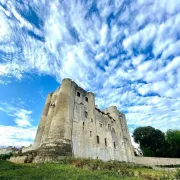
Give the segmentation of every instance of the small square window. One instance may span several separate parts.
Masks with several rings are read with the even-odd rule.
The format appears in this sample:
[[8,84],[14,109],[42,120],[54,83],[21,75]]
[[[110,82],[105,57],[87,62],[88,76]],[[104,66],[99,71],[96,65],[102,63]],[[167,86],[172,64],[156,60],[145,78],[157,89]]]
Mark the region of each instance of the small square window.
[[77,96],[80,97],[80,92],[77,92]]
[[85,118],[89,117],[88,116],[88,114],[85,110]]
[[88,102],[88,98],[86,96],[85,101]]

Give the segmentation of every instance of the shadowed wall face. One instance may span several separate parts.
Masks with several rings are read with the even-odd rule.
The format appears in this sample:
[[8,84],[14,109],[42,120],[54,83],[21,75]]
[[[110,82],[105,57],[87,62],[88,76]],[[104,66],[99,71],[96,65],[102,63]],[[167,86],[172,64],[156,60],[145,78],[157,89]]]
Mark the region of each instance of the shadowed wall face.
[[42,115],[38,128],[35,139],[34,143],[33,148],[36,149],[40,146],[42,139],[42,138],[44,131],[45,126],[47,117],[49,111],[50,103],[51,105],[52,94],[48,94],[48,96],[46,100],[46,101]]

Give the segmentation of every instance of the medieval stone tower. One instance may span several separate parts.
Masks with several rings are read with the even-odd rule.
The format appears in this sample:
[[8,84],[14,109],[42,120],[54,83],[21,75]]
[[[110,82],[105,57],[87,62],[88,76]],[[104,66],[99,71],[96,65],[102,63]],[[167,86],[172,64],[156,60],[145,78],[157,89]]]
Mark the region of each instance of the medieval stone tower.
[[54,92],[48,95],[42,115],[37,132],[35,140],[33,147],[34,150],[41,151],[41,155],[45,152],[45,154],[49,153],[48,156],[51,155],[60,157],[65,156],[70,156],[86,158],[101,159],[105,161],[110,160],[116,160],[123,161],[132,162],[134,155],[130,137],[127,126],[125,115],[118,111],[116,107],[112,106],[102,111],[95,106],[95,98],[93,92],[87,92],[70,79],[64,79],[62,82],[61,87]]

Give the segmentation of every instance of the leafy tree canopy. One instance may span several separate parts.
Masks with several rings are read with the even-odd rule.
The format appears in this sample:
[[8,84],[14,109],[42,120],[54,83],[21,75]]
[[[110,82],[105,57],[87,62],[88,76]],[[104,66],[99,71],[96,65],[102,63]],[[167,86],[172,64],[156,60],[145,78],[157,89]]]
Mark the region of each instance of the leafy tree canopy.
[[165,156],[164,152],[165,140],[165,134],[161,131],[150,126],[145,126],[147,127],[140,127],[135,129],[133,135],[135,142],[140,143],[140,148],[143,150],[144,156],[153,156],[151,155],[162,157],[160,156]]
[[178,130],[168,130],[166,134],[166,139],[168,147],[168,156],[171,157],[175,157],[179,158],[180,156],[180,131]]

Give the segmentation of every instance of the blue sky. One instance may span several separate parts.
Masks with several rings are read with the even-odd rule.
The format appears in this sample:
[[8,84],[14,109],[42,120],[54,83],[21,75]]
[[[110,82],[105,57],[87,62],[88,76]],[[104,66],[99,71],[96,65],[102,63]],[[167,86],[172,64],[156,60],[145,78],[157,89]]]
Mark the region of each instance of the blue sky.
[[113,0],[100,0],[96,1],[70,0],[61,1],[57,0],[0,0],[0,146],[14,145],[18,146],[23,145],[27,145],[33,142],[37,127],[47,94],[55,90],[60,84],[62,79],[67,77],[72,79],[78,84],[88,91],[93,91],[96,95],[96,104],[102,109],[112,105],[117,105],[118,109],[126,114],[128,125],[131,133],[135,127],[150,125],[165,132],[168,129],[180,129],[180,24],[180,1],[176,0]]

